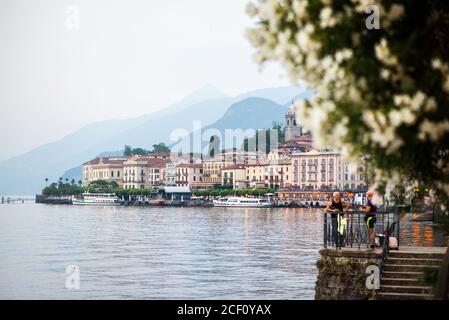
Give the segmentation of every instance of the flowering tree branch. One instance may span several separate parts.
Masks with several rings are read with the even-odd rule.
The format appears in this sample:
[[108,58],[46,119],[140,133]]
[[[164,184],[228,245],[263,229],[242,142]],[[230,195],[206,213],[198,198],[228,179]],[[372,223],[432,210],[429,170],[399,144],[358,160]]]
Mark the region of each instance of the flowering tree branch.
[[[255,27],[247,31],[248,39],[256,49],[255,58],[260,65],[269,60],[279,60],[288,70],[292,81],[305,80],[308,85],[317,91],[311,100],[297,105],[298,120],[311,131],[318,146],[332,146],[339,149],[350,160],[360,163],[361,155],[366,155],[365,159],[373,168],[372,177],[377,186],[381,185],[389,192],[406,183],[429,185],[431,197],[440,201],[445,206],[449,208],[449,2],[434,0],[415,1],[411,0],[259,0],[256,4],[250,3],[247,8],[248,14],[256,19]],[[366,21],[369,16],[368,7],[374,5],[379,11],[379,29],[368,29]]]

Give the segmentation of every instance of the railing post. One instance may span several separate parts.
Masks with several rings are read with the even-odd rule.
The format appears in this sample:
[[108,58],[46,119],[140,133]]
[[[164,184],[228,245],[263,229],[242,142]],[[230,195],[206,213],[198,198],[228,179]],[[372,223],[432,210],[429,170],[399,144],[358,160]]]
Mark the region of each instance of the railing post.
[[324,212],[324,228],[323,232],[324,244],[324,248],[327,248],[327,235],[328,237],[327,232],[327,212]]
[[397,236],[398,250],[400,249],[400,212],[397,211],[397,210],[396,208],[397,223]]
[[[357,212],[358,220],[358,228],[359,236],[361,235],[360,232],[361,232],[360,227],[360,212]],[[361,245],[360,242],[361,242],[360,240],[362,239],[359,239],[358,244],[358,249],[361,249]]]
[[349,229],[348,236],[348,242],[350,242],[350,246],[352,249],[353,245],[354,238],[353,229],[353,213],[355,212],[354,209],[352,213],[347,213],[350,214],[349,225],[348,231]]

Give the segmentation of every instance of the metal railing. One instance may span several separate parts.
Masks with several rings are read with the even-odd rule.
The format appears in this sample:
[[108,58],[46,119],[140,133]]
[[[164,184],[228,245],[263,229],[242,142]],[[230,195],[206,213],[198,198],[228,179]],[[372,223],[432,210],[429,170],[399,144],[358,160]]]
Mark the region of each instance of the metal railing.
[[396,236],[398,242],[398,246],[397,249],[399,249],[399,218],[398,220],[391,223],[391,226],[389,222],[388,222],[384,238],[382,252],[381,254],[379,267],[380,273],[381,278],[383,273],[383,272],[386,259],[388,255],[390,249],[390,245],[389,241],[391,236]]
[[[355,206],[343,215],[346,219],[346,227],[342,236],[334,229],[336,226],[336,221],[332,218],[331,213],[324,212],[323,227],[323,243],[325,248],[335,246],[336,248],[347,247],[362,249],[363,248],[369,248],[369,239],[368,230],[364,219],[365,213],[356,209]],[[384,240],[377,245],[384,247],[387,238],[390,236],[395,236],[398,241],[398,246],[400,245],[399,240],[399,213],[393,208],[386,208],[376,213],[375,234],[378,239]],[[393,222],[394,224],[394,230],[393,234],[388,234]]]

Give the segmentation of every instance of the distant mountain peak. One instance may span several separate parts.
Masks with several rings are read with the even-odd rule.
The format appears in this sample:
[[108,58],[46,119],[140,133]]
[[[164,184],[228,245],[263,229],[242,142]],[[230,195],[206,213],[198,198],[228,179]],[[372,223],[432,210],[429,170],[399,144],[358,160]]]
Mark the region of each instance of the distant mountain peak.
[[221,91],[211,84],[207,84],[202,87],[194,91],[182,100],[183,105],[184,104],[186,103],[193,104],[209,100],[211,100],[229,97],[229,96]]

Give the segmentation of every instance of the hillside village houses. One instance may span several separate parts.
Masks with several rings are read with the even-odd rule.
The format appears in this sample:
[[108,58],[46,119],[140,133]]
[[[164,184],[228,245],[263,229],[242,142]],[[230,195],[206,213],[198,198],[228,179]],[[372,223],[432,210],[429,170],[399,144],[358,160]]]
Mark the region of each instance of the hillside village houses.
[[157,154],[150,153],[142,156],[122,157],[102,157],[83,163],[83,184],[88,185],[91,181],[100,180],[116,181],[120,188],[131,189],[155,188],[163,186],[187,187],[193,190],[210,189],[220,185],[235,189],[277,187],[279,197],[289,197],[301,191],[361,190],[366,189],[365,174],[363,166],[354,168],[344,161],[339,153],[328,150],[317,150],[313,148],[312,138],[297,123],[293,112],[290,108],[285,118],[285,130],[286,142],[279,145],[277,149],[272,150],[267,154],[259,152],[228,151],[209,159],[171,153]]

